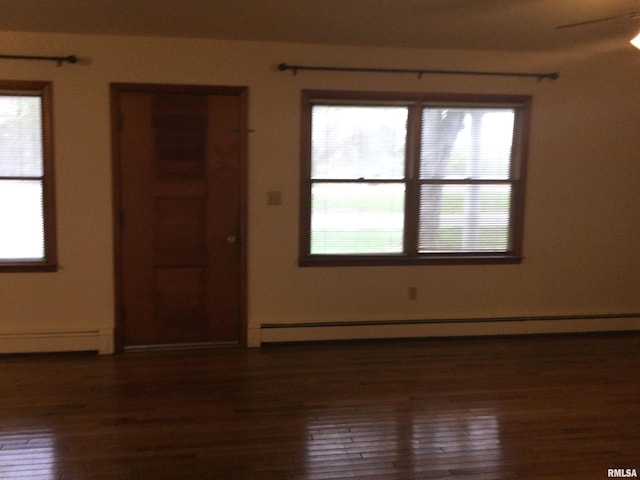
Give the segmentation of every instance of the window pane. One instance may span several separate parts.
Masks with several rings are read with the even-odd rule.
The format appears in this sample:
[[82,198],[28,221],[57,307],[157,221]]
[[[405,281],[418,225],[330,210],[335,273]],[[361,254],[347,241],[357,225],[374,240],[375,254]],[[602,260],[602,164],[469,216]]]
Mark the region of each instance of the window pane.
[[420,206],[419,253],[499,252],[506,252],[509,248],[509,217],[511,198],[511,185],[436,185],[430,184],[421,186]]
[[43,173],[41,97],[32,96],[20,96],[0,95],[0,176],[42,177]]
[[35,259],[42,260],[44,256],[44,233],[42,181],[32,181],[0,180],[0,223],[3,233],[0,237],[0,260],[27,259]]
[[422,138],[420,162],[420,175],[422,179],[508,179],[510,175],[510,166],[515,112],[511,108],[424,108],[423,112],[422,125]]
[[374,254],[399,253],[403,252],[404,206],[405,188],[403,183],[384,184],[366,183],[317,183],[312,186],[311,239],[311,254]]
[[311,179],[399,179],[404,177],[405,167],[405,147],[408,107],[386,106],[350,106],[316,105],[312,107],[312,138]]

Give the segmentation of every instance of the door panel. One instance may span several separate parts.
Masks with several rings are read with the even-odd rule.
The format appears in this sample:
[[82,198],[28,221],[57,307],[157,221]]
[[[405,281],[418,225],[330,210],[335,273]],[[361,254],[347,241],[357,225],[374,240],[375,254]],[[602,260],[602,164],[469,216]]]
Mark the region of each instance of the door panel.
[[243,155],[243,99],[240,95],[191,92],[158,92],[120,91],[116,94],[119,119],[118,149],[120,192],[120,207],[123,219],[120,228],[120,283],[122,310],[121,328],[123,347],[202,342],[240,342],[242,329],[241,318],[242,248],[237,239],[241,234]]

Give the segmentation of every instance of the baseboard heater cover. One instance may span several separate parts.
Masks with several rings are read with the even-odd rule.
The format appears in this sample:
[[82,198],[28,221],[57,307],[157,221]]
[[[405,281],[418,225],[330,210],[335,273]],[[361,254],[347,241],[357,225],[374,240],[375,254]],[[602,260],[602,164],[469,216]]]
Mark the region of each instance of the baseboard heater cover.
[[578,315],[522,316],[502,317],[448,318],[431,319],[314,322],[306,323],[266,323],[261,325],[261,343],[295,341],[415,337],[498,335],[549,333],[567,333],[611,331],[640,330],[640,312],[634,313]]
[[94,351],[100,354],[109,354],[114,353],[113,328],[92,330],[70,331],[26,332],[0,333],[0,354],[57,352],[88,351]]
[[126,352],[164,351],[183,350],[196,350],[220,348],[236,347],[240,344],[236,341],[229,341],[225,342],[209,342],[187,343],[162,344],[154,345],[142,345],[126,346],[122,349]]

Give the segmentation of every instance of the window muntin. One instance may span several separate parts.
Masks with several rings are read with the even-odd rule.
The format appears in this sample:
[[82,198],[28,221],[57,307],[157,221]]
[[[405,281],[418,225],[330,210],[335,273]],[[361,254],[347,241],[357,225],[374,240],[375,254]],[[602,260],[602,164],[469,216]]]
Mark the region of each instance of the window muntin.
[[0,227],[2,231],[0,238],[0,271],[24,270],[55,270],[55,246],[53,201],[50,111],[50,84],[42,82],[0,82]]
[[440,96],[434,99],[420,95],[353,94],[348,92],[305,92],[303,96],[301,265],[314,265],[519,262],[521,258],[525,141],[530,99],[522,96]]

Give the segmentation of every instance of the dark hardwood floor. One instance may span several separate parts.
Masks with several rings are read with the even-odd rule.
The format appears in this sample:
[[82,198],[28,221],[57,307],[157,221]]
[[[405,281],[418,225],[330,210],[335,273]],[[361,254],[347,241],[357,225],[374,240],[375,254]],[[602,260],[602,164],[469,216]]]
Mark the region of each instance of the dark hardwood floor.
[[0,356],[0,479],[12,479],[250,479],[254,480],[401,479],[606,479],[610,468],[640,468],[640,334],[620,334],[460,339],[268,346],[253,350],[235,349],[121,354],[113,356],[75,355]]

